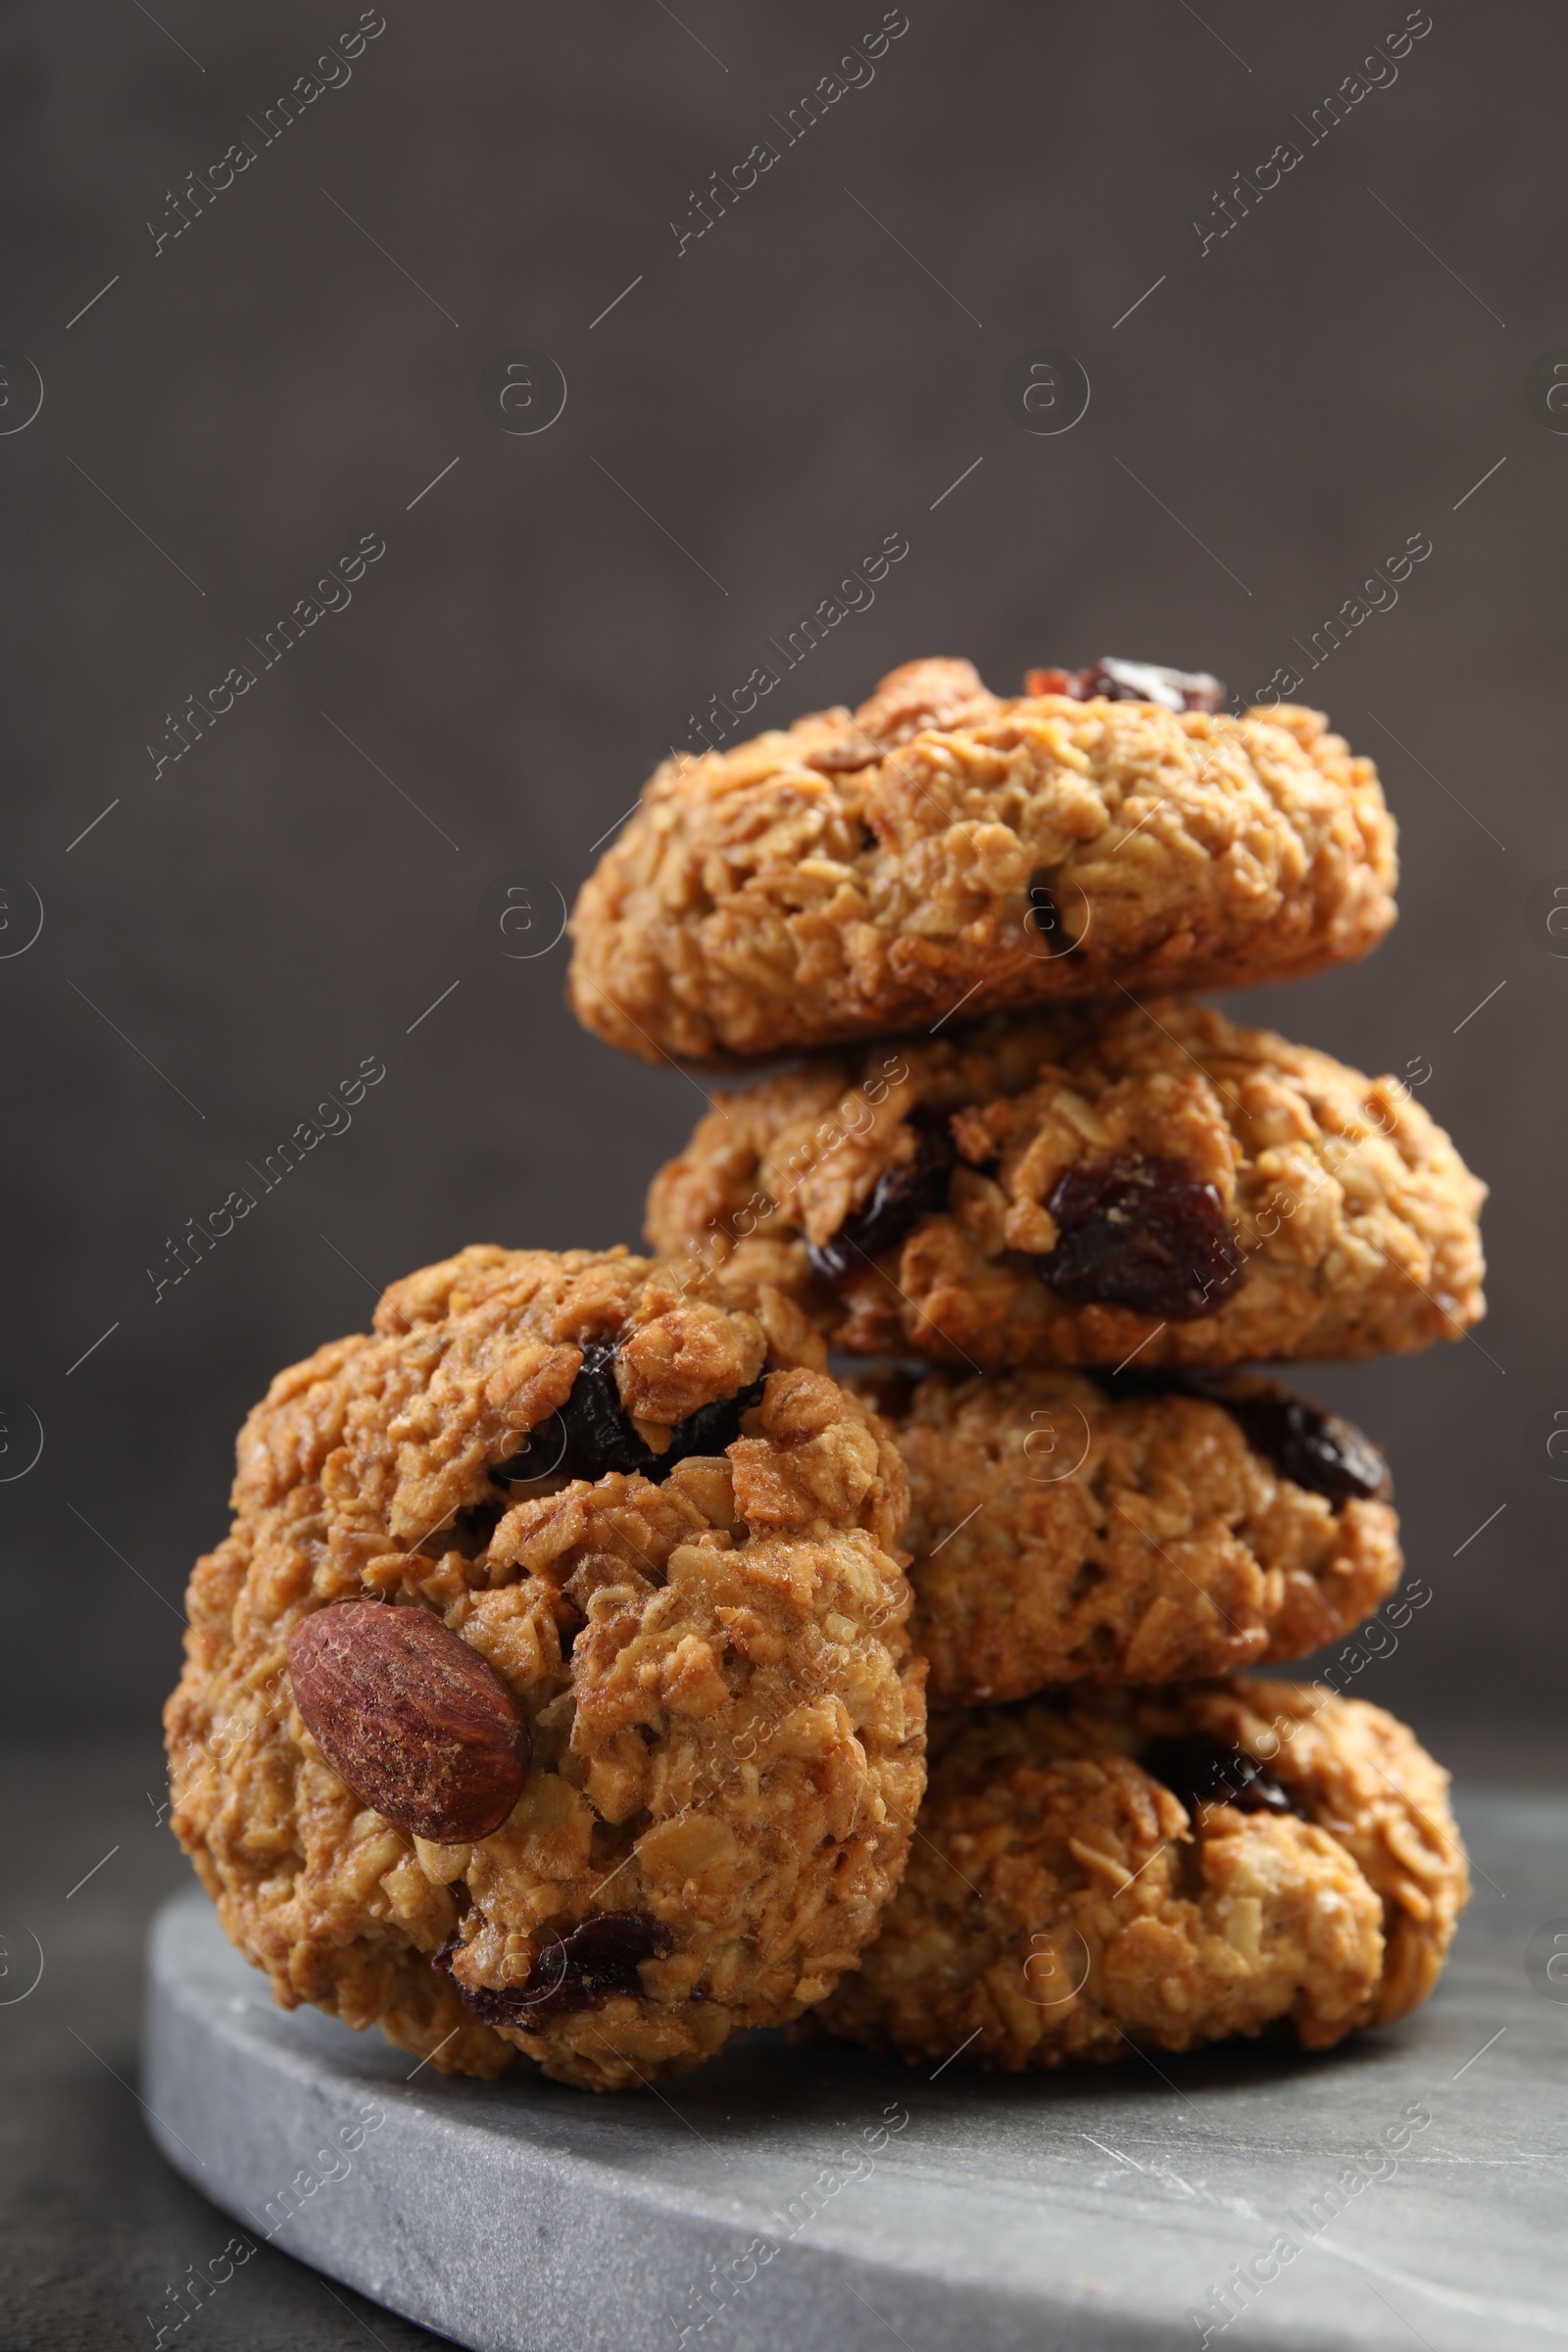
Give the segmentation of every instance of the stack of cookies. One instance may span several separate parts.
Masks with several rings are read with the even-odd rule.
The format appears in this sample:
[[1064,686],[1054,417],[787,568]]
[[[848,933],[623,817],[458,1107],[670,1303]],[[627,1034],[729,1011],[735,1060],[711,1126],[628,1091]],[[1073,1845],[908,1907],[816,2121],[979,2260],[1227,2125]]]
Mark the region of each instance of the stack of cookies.
[[863,705],[662,768],[578,901],[571,995],[587,1026],[646,1059],[793,1064],[715,1102],[649,1197],[650,1256],[475,1247],[391,1286],[373,1325],[280,1374],[240,1434],[231,1533],[192,1575],[185,1671],[166,1712],[176,1830],[237,1944],[288,2007],[308,2000],[448,2070],[491,2076],[523,2051],[561,2081],[612,2089],[682,2072],[746,2027],[794,2023],[915,2059],[1015,2070],[1279,2031],[1311,2047],[1402,2014],[1431,1989],[1466,1890],[1443,1772],[1384,1711],[1316,1687],[1241,1676],[1348,1633],[1402,1575],[1386,1466],[1366,1437],[1245,1364],[1414,1349],[1480,1316],[1479,1185],[1405,1088],[1221,1018],[1185,992],[1306,973],[1369,950],[1393,921],[1394,835],[1373,769],[1302,709],[1221,715],[1216,681],[1126,662],[1032,674],[1023,698],[994,698],[965,662],[909,663]]
[[1434,1984],[1467,1887],[1442,1771],[1387,1712],[1317,1687],[1236,1676],[1337,1641],[1395,1592],[1403,1571],[1387,1466],[1364,1435],[1247,1364],[1372,1357],[1460,1336],[1481,1314],[1480,1185],[1405,1086],[1227,1019],[1187,993],[1305,975],[1373,948],[1394,921],[1395,835],[1374,769],[1304,708],[1223,713],[1216,679],[1107,659],[1086,672],[1032,672],[1024,698],[998,700],[961,660],[910,662],[863,704],[660,772],[578,904],[572,1000],[589,1027],[642,1056],[800,1055],[784,1073],[721,1099],[650,1191],[648,1236],[662,1254],[697,1251],[738,1299],[771,1289],[797,1303],[842,1355],[893,1359],[850,1385],[889,1419],[908,1473],[912,1641],[929,1664],[930,1784],[909,1864],[875,1945],[813,2016],[813,2026],[916,2059],[1019,2070],[1281,2028],[1310,2047],[1408,2011]]

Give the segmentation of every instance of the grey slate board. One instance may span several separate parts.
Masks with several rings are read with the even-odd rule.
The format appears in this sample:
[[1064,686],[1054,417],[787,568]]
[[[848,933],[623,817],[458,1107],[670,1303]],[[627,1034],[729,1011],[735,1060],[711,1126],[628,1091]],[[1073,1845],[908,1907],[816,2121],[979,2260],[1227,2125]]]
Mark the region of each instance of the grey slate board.
[[852,2050],[797,2049],[770,2034],[746,2036],[699,2074],[631,2097],[592,2097],[547,2082],[526,2065],[491,2086],[446,2080],[313,2012],[279,2013],[195,1890],[169,1902],[153,1929],[144,2093],[164,2154],[244,2229],[463,2344],[492,2352],[827,2352],[902,2344],[910,2352],[1065,2352],[1200,2345],[1203,2311],[1212,2343],[1299,2348],[1427,2345],[1432,2352],[1509,2352],[1568,2345],[1568,1991],[1544,1977],[1542,1926],[1568,1922],[1568,1804],[1488,1794],[1463,1807],[1479,1889],[1438,1996],[1404,2025],[1311,2059],[1249,2047],[1019,2080],[902,2068]]

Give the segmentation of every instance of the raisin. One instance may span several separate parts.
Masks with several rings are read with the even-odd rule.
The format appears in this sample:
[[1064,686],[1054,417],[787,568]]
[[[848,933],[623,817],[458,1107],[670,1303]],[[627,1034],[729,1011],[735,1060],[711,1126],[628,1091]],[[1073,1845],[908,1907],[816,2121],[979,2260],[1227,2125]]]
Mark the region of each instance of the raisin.
[[950,1138],[952,1118],[961,1109],[974,1107],[969,1102],[940,1105],[935,1102],[923,1099],[913,1103],[905,1114],[906,1123],[919,1135],[931,1135],[941,1138]]
[[502,1486],[559,1473],[594,1480],[610,1472],[639,1475],[660,1484],[680,1461],[693,1454],[719,1454],[739,1437],[741,1414],[760,1400],[765,1383],[760,1377],[726,1398],[711,1400],[670,1429],[668,1448],[658,1453],[643,1441],[623,1407],[614,1376],[614,1347],[595,1342],[584,1348],[582,1365],[564,1405],[528,1433],[521,1451],[489,1466],[489,1476]]
[[524,1992],[536,1987],[542,1998],[535,2003],[536,2014],[546,2004],[550,2015],[599,2005],[613,1992],[640,1993],[639,1963],[667,1955],[674,1943],[672,1930],[647,1913],[624,1911],[599,1914],[579,1924],[560,1943],[546,1948],[536,1959]]
[[1028,912],[1024,922],[1045,944],[1047,955],[1053,957],[1072,953],[1077,945],[1067,934],[1054,897],[1050,886],[1050,869],[1041,867],[1032,874],[1028,888]]
[[1190,710],[1215,711],[1222,706],[1225,692],[1222,682],[1208,673],[1188,673],[1176,669],[1108,657],[1078,672],[1053,668],[1029,671],[1026,683],[1031,695],[1061,694],[1079,700],[1099,699],[1147,701],[1175,711]]
[[1169,1321],[1190,1321],[1213,1314],[1242,1286],[1245,1260],[1232,1239],[1220,1195],[1214,1186],[1194,1176],[1183,1162],[1163,1158],[1117,1156],[1106,1160],[1074,1162],[1057,1181],[1047,1204],[1060,1235],[1055,1249],[1038,1261],[1041,1279],[1068,1303],[1118,1303]]
[[609,1472],[646,1473],[656,1457],[636,1431],[622,1405],[614,1376],[614,1347],[595,1342],[584,1348],[582,1364],[560,1415],[567,1433],[569,1465],[594,1478]]
[[[599,2007],[615,1992],[640,1993],[639,1962],[667,1955],[675,1940],[669,1928],[647,1914],[629,1911],[596,1914],[536,1955],[524,1984],[501,1989],[457,1987],[466,2005],[482,2023],[495,2027],[538,2027],[571,2012]],[[451,1975],[451,1959],[461,1939],[456,1930],[435,1956],[435,1964]]]
[[1215,1387],[1214,1397],[1237,1421],[1251,1447],[1283,1478],[1339,1505],[1352,1498],[1390,1499],[1393,1490],[1387,1463],[1378,1448],[1352,1424],[1314,1403],[1260,1382],[1255,1390],[1238,1386],[1240,1393],[1226,1395],[1224,1383]]
[[537,1480],[552,1475],[564,1466],[568,1445],[567,1432],[560,1412],[550,1415],[527,1432],[518,1450],[505,1460],[489,1465],[489,1476],[498,1484],[504,1486]]
[[1177,1796],[1191,1814],[1200,1804],[1226,1803],[1245,1813],[1299,1811],[1286,1791],[1255,1758],[1235,1746],[1204,1734],[1194,1733],[1155,1740],[1138,1759],[1144,1770]]
[[1267,1380],[1192,1372],[1134,1372],[1101,1376],[1113,1396],[1173,1392],[1199,1396],[1225,1409],[1239,1425],[1250,1446],[1281,1477],[1340,1506],[1351,1498],[1390,1500],[1394,1490],[1387,1462],[1378,1447],[1353,1424]]
[[660,1482],[678,1461],[694,1455],[720,1455],[739,1437],[742,1412],[760,1402],[766,1380],[760,1377],[731,1396],[705,1404],[672,1429],[669,1451],[656,1458],[656,1466],[645,1474]]
[[906,1162],[882,1172],[866,1201],[851,1214],[827,1243],[809,1248],[808,1254],[815,1271],[832,1285],[844,1282],[870,1260],[899,1244],[921,1218],[946,1206],[950,1181],[957,1154],[947,1116],[929,1112],[925,1118],[909,1117],[916,1139],[914,1154]]

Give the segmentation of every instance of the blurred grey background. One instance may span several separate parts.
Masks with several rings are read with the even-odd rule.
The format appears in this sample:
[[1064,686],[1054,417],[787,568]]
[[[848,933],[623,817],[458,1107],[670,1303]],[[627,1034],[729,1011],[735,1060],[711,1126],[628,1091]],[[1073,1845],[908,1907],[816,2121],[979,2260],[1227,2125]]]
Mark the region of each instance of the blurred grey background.
[[[12,569],[0,1013],[6,1112],[5,1704],[13,1727],[146,1728],[176,1671],[183,1578],[224,1526],[233,1430],[275,1369],[367,1318],[383,1281],[473,1239],[557,1246],[637,1239],[643,1186],[702,1107],[695,1081],[622,1060],[577,1031],[563,1004],[565,946],[516,960],[498,920],[509,886],[532,876],[540,947],[656,759],[892,533],[909,552],[785,679],[766,715],[857,699],[906,657],[963,652],[1001,688],[1032,664],[1122,653],[1263,685],[1283,663],[1381,767],[1403,832],[1402,922],[1370,962],[1245,1006],[1370,1070],[1427,1069],[1420,1096],[1490,1182],[1491,1317],[1473,1342],[1303,1382],[1365,1423],[1392,1454],[1411,1560],[1435,1597],[1355,1688],[1459,1739],[1545,1720],[1561,1686],[1568,1369],[1561,1362],[1562,1010],[1568,974],[1544,920],[1564,839],[1559,649],[1568,449],[1548,393],[1568,316],[1557,253],[1562,12],[1138,0],[1063,9],[584,0],[577,7],[247,5],[120,1],[7,20],[4,483]],[[368,1060],[385,1073],[270,1191],[268,1155]],[[1071,429],[1072,369],[1056,363],[1054,413],[1008,394],[1041,349],[1072,355],[1091,392]],[[1377,612],[1343,611],[1412,537],[1432,547]],[[258,1204],[217,1247],[181,1242],[240,1186]]]

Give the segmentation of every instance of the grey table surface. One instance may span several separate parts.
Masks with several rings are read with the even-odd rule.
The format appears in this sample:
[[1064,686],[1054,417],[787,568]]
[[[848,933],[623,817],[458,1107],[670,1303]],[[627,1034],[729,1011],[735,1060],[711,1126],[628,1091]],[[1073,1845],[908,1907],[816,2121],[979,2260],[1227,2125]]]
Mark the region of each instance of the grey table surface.
[[[1416,2019],[1313,2060],[1244,2049],[1017,2082],[923,2073],[753,2035],[662,2097],[591,2100],[542,2082],[529,2069],[493,2087],[409,2078],[408,2060],[313,2015],[279,2016],[195,1905],[151,1996],[165,2028],[138,2074],[139,1945],[149,1912],[185,1875],[156,1816],[163,1794],[154,1748],[6,1755],[0,1890],[11,1975],[0,1979],[0,2344],[9,2352],[154,2342],[309,2352],[437,2340],[359,2288],[425,2314],[449,2340],[637,2352],[645,2345],[813,2352],[816,2345],[1160,2346],[1200,2342],[1194,2319],[1242,2264],[1276,2268],[1212,2341],[1300,2346],[1545,2347],[1568,2338],[1568,2291],[1556,2256],[1568,2184],[1568,2006],[1541,1997],[1540,1929],[1568,1915],[1568,1805],[1544,1793],[1472,1790],[1460,1805],[1482,1877],[1440,1994]],[[240,2232],[257,2249],[173,2331],[180,2281],[225,2270],[223,2248]],[[368,2101],[383,2119],[342,2164],[317,2152]],[[1472,1749],[1473,1764],[1544,1774],[1550,1749]],[[277,2191],[333,2171],[284,2212]],[[1406,2144],[1348,2171],[1407,2123]],[[21,2000],[34,1944],[43,1952],[41,1981]],[[1293,2232],[1301,2250],[1282,2262],[1265,2250]],[[157,2151],[160,2132],[199,2190]]]

